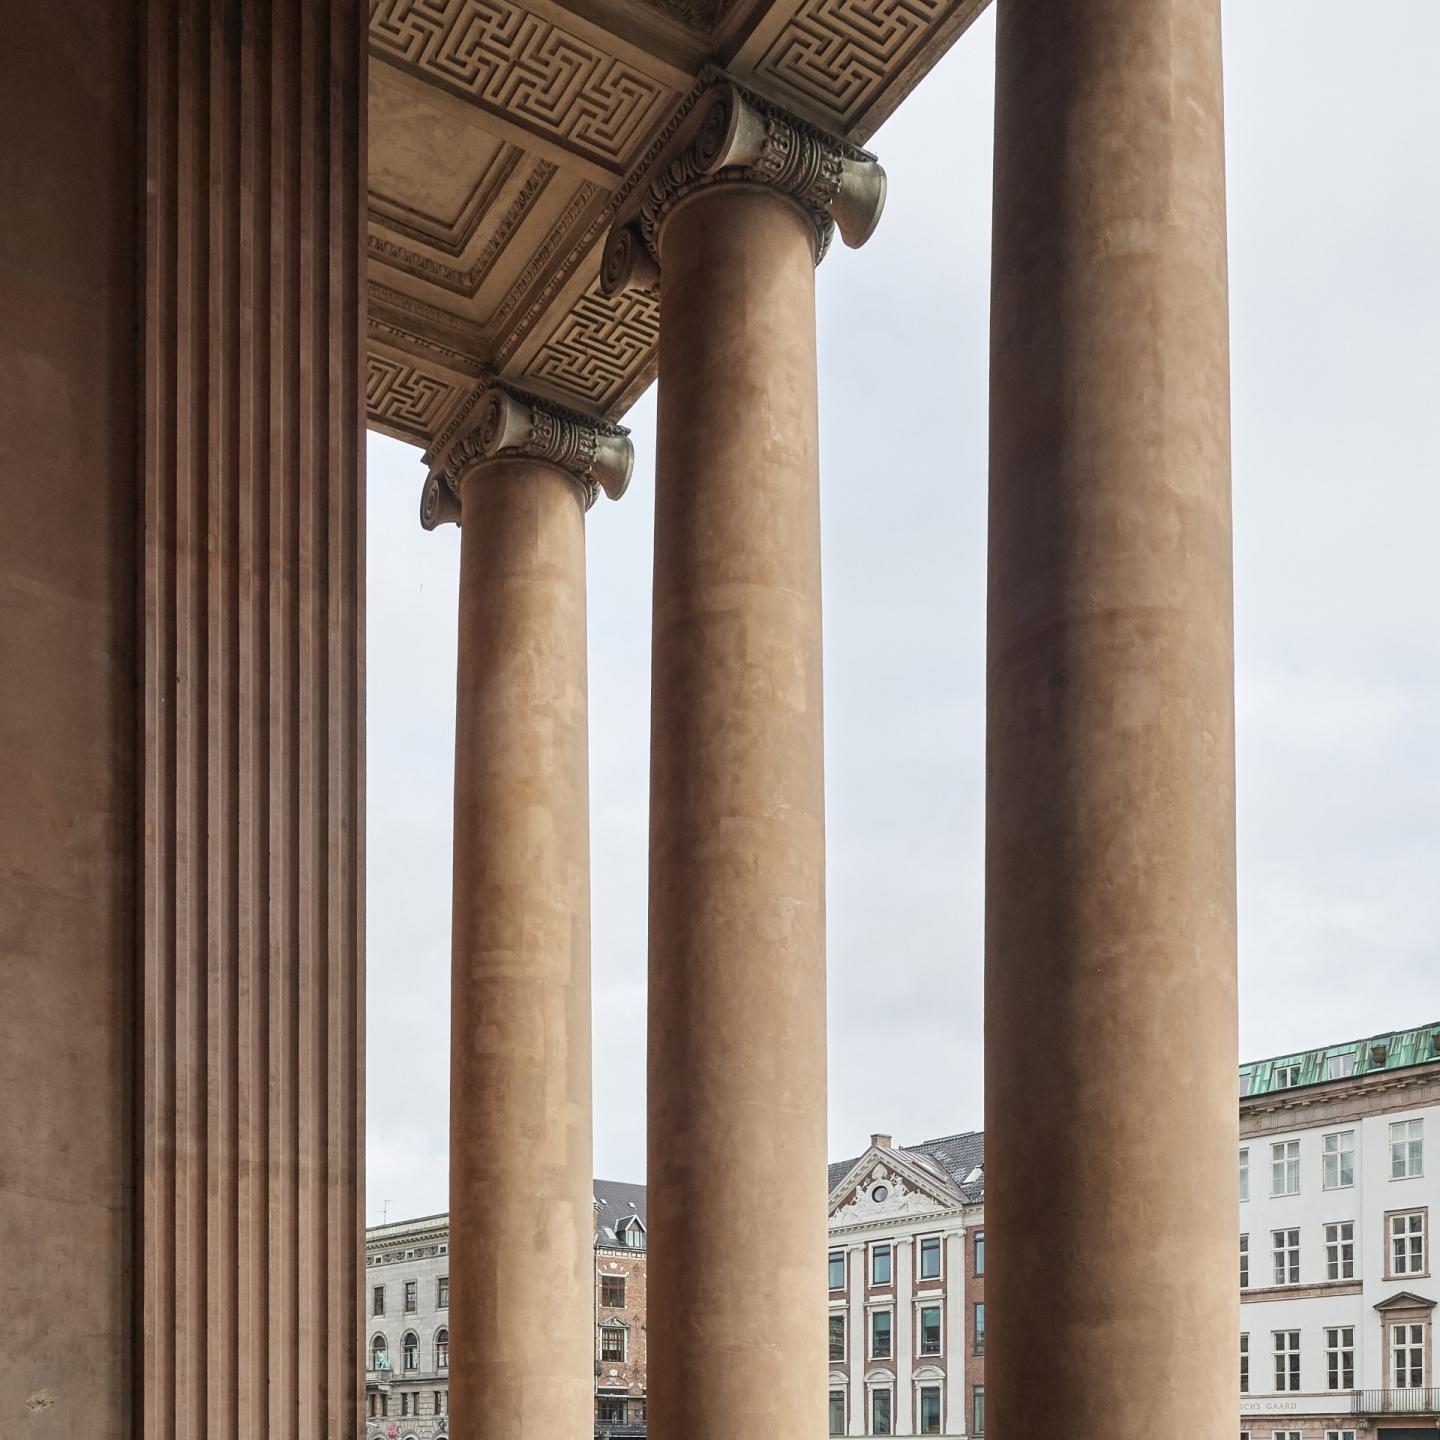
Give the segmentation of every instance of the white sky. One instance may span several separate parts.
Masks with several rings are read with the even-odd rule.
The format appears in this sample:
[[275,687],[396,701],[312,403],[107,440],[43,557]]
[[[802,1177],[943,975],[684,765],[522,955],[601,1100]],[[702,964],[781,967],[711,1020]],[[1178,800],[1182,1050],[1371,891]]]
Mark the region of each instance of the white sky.
[[[1233,374],[1242,1054],[1247,1058],[1440,1018],[1440,328],[1440,6],[1432,0],[1382,0],[1362,12],[1337,0],[1230,0],[1225,4]],[[891,180],[885,219],[862,252],[835,249],[819,271],[827,755],[831,1156],[854,1155],[874,1129],[905,1143],[982,1124],[983,615],[993,11],[978,22],[872,142]],[[373,434],[369,441],[368,1216],[371,1222],[446,1209],[450,859],[458,531],[418,528],[419,452]],[[596,1174],[643,1180],[647,754],[654,391],[630,413],[638,466],[626,499],[590,512],[589,540]]]

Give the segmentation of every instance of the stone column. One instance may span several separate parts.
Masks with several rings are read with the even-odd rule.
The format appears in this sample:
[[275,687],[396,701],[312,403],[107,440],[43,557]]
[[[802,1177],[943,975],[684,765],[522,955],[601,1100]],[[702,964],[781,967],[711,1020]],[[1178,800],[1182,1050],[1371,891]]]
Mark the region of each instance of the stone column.
[[454,860],[450,1162],[451,1406],[469,1430],[489,1426],[513,1440],[577,1440],[594,1433],[594,1296],[584,513],[602,485],[616,497],[629,479],[632,447],[622,432],[496,388],[481,394],[454,438],[443,440],[422,498],[422,524],[461,521]]
[[1233,1435],[1237,1416],[1236,1071],[1233,682],[1225,218],[1219,0],[1002,0],[997,23],[988,639],[986,1043],[990,1425],[999,1436]]
[[657,1436],[710,1440],[746,1435],[811,1436],[826,1433],[825,1305],[819,1267],[826,1251],[824,882],[819,533],[814,267],[834,223],[857,244],[878,219],[884,179],[876,164],[723,84],[707,92],[673,150],[657,164],[637,221],[613,233],[603,274],[612,289],[662,276],[653,655],[649,1016],[650,1427]]

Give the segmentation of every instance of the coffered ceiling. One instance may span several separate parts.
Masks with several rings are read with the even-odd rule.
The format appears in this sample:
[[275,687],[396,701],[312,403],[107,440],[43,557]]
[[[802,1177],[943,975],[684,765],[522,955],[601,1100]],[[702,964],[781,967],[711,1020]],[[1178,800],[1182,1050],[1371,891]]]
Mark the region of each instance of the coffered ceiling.
[[986,0],[570,0],[370,0],[367,401],[370,426],[428,447],[454,428],[478,389],[496,376],[592,416],[618,419],[651,381],[656,361],[658,305],[648,292],[602,297],[596,280],[607,231],[651,158],[660,151],[688,109],[700,71],[713,64],[800,116],[855,143],[864,141],[981,10]]

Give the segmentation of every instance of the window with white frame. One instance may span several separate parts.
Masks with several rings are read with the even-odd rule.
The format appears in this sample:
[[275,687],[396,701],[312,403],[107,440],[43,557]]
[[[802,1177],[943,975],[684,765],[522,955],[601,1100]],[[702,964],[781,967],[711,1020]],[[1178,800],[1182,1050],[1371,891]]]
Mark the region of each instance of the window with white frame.
[[418,1308],[418,1281],[414,1280],[404,1282],[403,1296],[404,1312],[408,1314],[416,1313]]
[[1273,1440],[1303,1440],[1303,1436],[1301,1430],[1276,1430],[1272,1432],[1273,1436]]
[[1327,1389],[1334,1391],[1354,1389],[1355,1376],[1354,1350],[1354,1327],[1326,1327]]
[[1271,1196],[1298,1195],[1300,1187],[1300,1144],[1298,1140],[1275,1142],[1271,1147]]
[[833,1290],[843,1290],[845,1285],[845,1255],[843,1251],[830,1251],[828,1257],[828,1289]]
[[1391,1180],[1420,1177],[1423,1173],[1423,1119],[1416,1119],[1392,1123],[1389,1128],[1391,1159]]
[[973,1347],[975,1355],[983,1355],[985,1351],[985,1339],[986,1327],[984,1302],[975,1302],[973,1306]]
[[1426,1236],[1425,1231],[1426,1211],[1421,1210],[1389,1216],[1391,1275],[1396,1276],[1414,1276],[1426,1273]]
[[1249,1234],[1242,1234],[1239,1238],[1239,1257],[1240,1289],[1249,1288],[1250,1280],[1249,1251]]
[[1323,1189],[1350,1188],[1354,1183],[1355,1132],[1351,1130],[1324,1135],[1323,1141]]
[[1249,1334],[1242,1332],[1240,1336],[1240,1393],[1248,1393],[1250,1388],[1250,1373]]
[[1275,1071],[1276,1089],[1291,1088],[1299,1085],[1301,1076],[1301,1065],[1297,1062],[1276,1066]]
[[1328,1280],[1341,1280],[1354,1278],[1354,1221],[1329,1223],[1325,1225],[1326,1273]]
[[918,1403],[919,1420],[918,1433],[922,1435],[941,1435],[941,1393],[939,1385],[924,1385],[919,1388]]
[[1356,1433],[1353,1429],[1343,1430],[1332,1429],[1325,1431],[1325,1440],[1356,1440]]
[[434,1342],[436,1370],[449,1369],[449,1337],[447,1328],[442,1328],[436,1331]]
[[871,1312],[870,1335],[870,1359],[889,1359],[892,1355],[892,1313],[888,1310],[879,1310]]
[[923,1280],[940,1278],[942,1261],[941,1240],[939,1236],[923,1237],[919,1245],[919,1278]]
[[1424,1325],[1420,1323],[1398,1323],[1391,1326],[1391,1341],[1392,1385],[1396,1388],[1421,1388],[1424,1384]]
[[1327,1057],[1326,1066],[1326,1078],[1330,1080],[1349,1077],[1354,1074],[1356,1061],[1355,1053],[1353,1051]]
[[829,1360],[834,1361],[844,1361],[846,1357],[846,1317],[844,1313],[831,1312],[829,1316]]
[[405,1371],[418,1370],[419,1346],[418,1335],[412,1331],[407,1331],[402,1338],[402,1366]]
[[938,1356],[941,1352],[941,1306],[921,1306],[919,1313],[919,1355],[924,1356]]
[[870,1392],[870,1434],[875,1435],[888,1436],[892,1434],[892,1392],[891,1388],[873,1387]]
[[1280,1392],[1291,1392],[1300,1390],[1300,1332],[1296,1330],[1273,1331],[1275,1376],[1275,1391]]
[[1300,1284],[1300,1232],[1298,1227],[1272,1231],[1272,1248],[1274,1285]]
[[892,1282],[892,1267],[893,1253],[891,1244],[874,1245],[871,1250],[871,1284],[877,1286],[889,1286]]
[[1239,1198],[1242,1202],[1249,1200],[1249,1151],[1247,1147],[1239,1150],[1238,1180]]
[[845,1413],[845,1401],[846,1397],[844,1389],[830,1389],[829,1394],[829,1435],[834,1436],[844,1435],[846,1426]]

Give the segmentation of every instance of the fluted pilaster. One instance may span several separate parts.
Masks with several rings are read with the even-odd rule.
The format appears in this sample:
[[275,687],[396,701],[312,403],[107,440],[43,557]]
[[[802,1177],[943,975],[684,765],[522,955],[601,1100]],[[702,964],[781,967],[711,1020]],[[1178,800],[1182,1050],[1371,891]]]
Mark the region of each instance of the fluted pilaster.
[[359,1409],[356,1315],[360,1282],[363,999],[363,416],[360,375],[364,69],[363,20],[357,7],[320,0],[152,0],[147,12],[144,402],[143,1059],[142,1422],[144,1440],[251,1437],[333,1440],[354,1435]]

